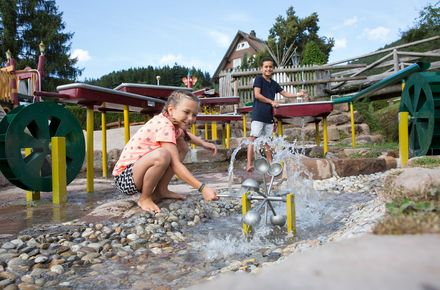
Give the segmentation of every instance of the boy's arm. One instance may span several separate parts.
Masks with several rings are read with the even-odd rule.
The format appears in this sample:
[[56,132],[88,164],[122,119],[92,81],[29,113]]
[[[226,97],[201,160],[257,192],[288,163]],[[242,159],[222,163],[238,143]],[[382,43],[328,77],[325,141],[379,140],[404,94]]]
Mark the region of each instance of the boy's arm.
[[300,92],[296,93],[291,93],[287,91],[284,90],[280,92],[281,95],[287,98],[289,98],[300,97],[305,96],[306,93],[305,90],[300,90]]
[[189,132],[187,132],[187,134],[190,138],[191,143],[196,144],[194,145],[202,147],[213,152],[213,156],[217,154],[217,148],[215,144],[208,142],[205,141]]
[[279,103],[275,101],[265,97],[265,96],[261,94],[261,88],[259,87],[254,87],[254,94],[255,98],[261,102],[269,104],[273,107],[278,107],[279,105]]

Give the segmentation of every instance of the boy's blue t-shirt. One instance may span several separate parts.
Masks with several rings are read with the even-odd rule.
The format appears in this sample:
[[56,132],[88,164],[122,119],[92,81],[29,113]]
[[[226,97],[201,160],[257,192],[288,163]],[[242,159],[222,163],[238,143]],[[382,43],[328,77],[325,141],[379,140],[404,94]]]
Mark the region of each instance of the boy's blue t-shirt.
[[[252,121],[258,121],[266,123],[273,123],[273,112],[271,104],[264,103],[258,100],[254,97],[252,113]],[[254,81],[253,88],[258,87],[261,89],[261,94],[267,98],[274,100],[275,98],[275,94],[280,92],[283,90],[277,82],[272,79],[270,82],[264,79],[263,75],[258,75]]]

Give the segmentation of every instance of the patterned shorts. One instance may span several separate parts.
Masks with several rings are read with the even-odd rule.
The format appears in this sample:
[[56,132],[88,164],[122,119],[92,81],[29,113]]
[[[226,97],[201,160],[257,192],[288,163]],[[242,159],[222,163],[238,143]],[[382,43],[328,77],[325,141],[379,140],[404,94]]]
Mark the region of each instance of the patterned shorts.
[[131,164],[119,175],[115,177],[115,184],[118,190],[122,193],[129,195],[133,195],[137,193],[139,193],[133,180],[133,174],[132,172],[133,168],[133,164]]

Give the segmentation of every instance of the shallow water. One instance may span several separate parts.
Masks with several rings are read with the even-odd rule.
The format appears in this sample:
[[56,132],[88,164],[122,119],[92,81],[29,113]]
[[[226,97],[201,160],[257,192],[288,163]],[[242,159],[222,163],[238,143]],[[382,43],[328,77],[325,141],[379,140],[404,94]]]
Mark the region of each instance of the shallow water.
[[[234,261],[242,261],[246,259],[256,259],[256,264],[276,260],[281,256],[274,251],[296,241],[311,239],[324,239],[342,227],[344,219],[348,217],[356,209],[355,205],[369,201],[375,197],[359,193],[349,193],[335,194],[323,192],[318,192],[305,198],[297,197],[296,205],[297,213],[297,240],[287,237],[285,228],[274,227],[264,224],[264,218],[259,226],[255,227],[256,231],[252,240],[248,240],[242,233],[241,215],[237,215],[212,219],[193,227],[188,227],[183,231],[186,241],[173,246],[170,252],[165,251],[156,255],[150,253],[145,260],[131,259],[115,262],[110,260],[104,261],[102,270],[78,269],[77,276],[69,281],[69,285],[76,289],[126,289],[134,285],[144,287],[148,289],[163,286],[177,289],[195,284],[214,274]],[[283,212],[284,204],[280,204],[276,206],[276,212]]]

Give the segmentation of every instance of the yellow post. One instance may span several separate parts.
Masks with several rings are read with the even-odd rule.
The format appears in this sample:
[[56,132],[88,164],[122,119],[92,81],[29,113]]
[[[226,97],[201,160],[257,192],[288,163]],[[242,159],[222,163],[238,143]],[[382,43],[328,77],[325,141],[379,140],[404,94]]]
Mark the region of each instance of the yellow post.
[[[40,192],[38,191],[26,191],[26,202],[28,203],[35,200],[40,200]],[[31,154],[32,153],[32,149],[30,148],[25,148],[25,156],[27,156]]]
[[350,112],[351,126],[352,144],[352,148],[355,148],[356,146],[355,142],[356,142],[355,122],[354,117],[354,113],[353,102],[350,102]]
[[87,156],[86,161],[87,163],[86,168],[87,174],[86,172],[87,180],[87,192],[94,192],[94,179],[93,181],[94,175],[94,147],[93,143],[94,138],[93,134],[94,134],[93,130],[94,126],[94,116],[93,107],[87,107],[86,124],[86,152]]
[[327,124],[327,120],[325,116],[322,121],[323,123],[323,132],[324,150],[324,154],[325,156],[328,151],[328,139]]
[[408,125],[409,113],[407,112],[400,112],[399,115],[399,152],[401,164],[401,167],[406,167],[408,161],[409,155],[409,151],[408,130]]
[[[191,126],[191,133],[194,135],[196,135],[196,125],[194,122]],[[191,144],[191,148],[194,149],[196,148],[196,145],[195,144]]]
[[211,126],[212,134],[212,141],[216,141],[218,139],[217,132],[217,124],[216,122],[212,122]]
[[316,146],[320,146],[320,137],[319,122],[315,122],[315,140]]
[[[244,216],[251,208],[251,203],[249,199],[248,198],[248,194],[249,196],[250,192],[246,192],[242,197],[242,215]],[[248,224],[243,223],[243,231],[245,235],[247,235],[251,233],[251,226],[247,225]]]
[[53,204],[57,205],[66,203],[67,201],[66,161],[66,148],[65,137],[52,137],[51,140],[52,169],[52,194]]
[[295,238],[296,236],[296,220],[295,201],[295,196],[292,192],[286,196],[286,208],[287,226],[287,230],[288,234],[292,233]]
[[230,149],[230,143],[231,133],[231,129],[230,122],[227,122],[226,125],[226,137],[225,141],[226,149]]
[[277,125],[278,137],[284,136],[283,135],[283,127],[282,120],[278,119],[280,120],[277,120]]
[[247,132],[247,119],[246,114],[243,114],[243,137],[246,138]]
[[53,205],[52,216],[52,222],[56,223],[60,223],[62,221],[61,212],[61,207],[58,205],[54,206]]
[[108,176],[107,155],[107,146],[106,127],[106,116],[105,112],[101,112],[101,118],[102,138],[102,176],[106,178]]
[[[207,122],[205,122],[204,127],[204,132],[205,140],[208,140],[209,138],[209,126]],[[204,114],[209,114],[208,108],[207,106],[203,106],[203,110]]]
[[128,105],[124,105],[123,111],[124,121],[124,127],[125,145],[130,139],[130,133],[129,116],[129,109]]

